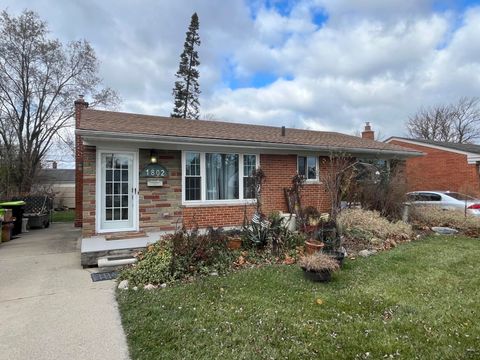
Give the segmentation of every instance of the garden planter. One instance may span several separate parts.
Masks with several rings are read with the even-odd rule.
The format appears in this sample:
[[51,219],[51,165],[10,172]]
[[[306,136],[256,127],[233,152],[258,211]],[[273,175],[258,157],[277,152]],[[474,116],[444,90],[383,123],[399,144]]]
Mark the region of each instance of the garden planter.
[[304,272],[305,277],[310,280],[316,282],[327,282],[331,280],[331,271],[327,270],[317,271],[310,271],[302,267],[302,269]]
[[324,246],[324,243],[321,243],[323,242],[312,239],[305,241],[305,245],[306,253],[308,254],[312,254],[314,253],[322,250]]
[[323,250],[323,253],[330,256],[336,260],[339,264],[341,266],[342,266],[344,261],[345,255],[345,251],[343,247],[339,250]]
[[242,244],[242,239],[240,238],[229,238],[228,241],[227,245],[228,249],[233,250],[240,249]]

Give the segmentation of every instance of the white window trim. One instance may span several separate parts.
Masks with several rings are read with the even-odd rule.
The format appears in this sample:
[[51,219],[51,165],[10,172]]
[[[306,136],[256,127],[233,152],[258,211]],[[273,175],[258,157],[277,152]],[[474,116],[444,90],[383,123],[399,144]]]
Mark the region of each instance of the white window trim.
[[[308,184],[316,184],[320,183],[319,174],[320,170],[319,163],[319,156],[310,154],[298,154],[297,157],[297,161],[296,165],[297,169],[297,174],[299,173],[298,162],[298,158],[301,157],[314,157],[316,160],[316,178],[314,179],[305,179],[305,183]],[[307,163],[308,165],[308,161],[307,159]]]
[[[244,176],[243,159],[244,155],[256,155],[256,168],[260,168],[260,158],[259,154],[248,152],[243,153],[239,152],[213,151],[182,150],[181,160],[182,188],[182,205],[187,207],[196,206],[207,206],[230,205],[247,205],[256,203],[256,199],[243,199],[243,174]],[[237,154],[239,157],[239,199],[219,200],[206,200],[206,153]],[[186,164],[186,153],[190,152],[200,154],[201,200],[185,200],[185,180],[186,170],[185,172]]]

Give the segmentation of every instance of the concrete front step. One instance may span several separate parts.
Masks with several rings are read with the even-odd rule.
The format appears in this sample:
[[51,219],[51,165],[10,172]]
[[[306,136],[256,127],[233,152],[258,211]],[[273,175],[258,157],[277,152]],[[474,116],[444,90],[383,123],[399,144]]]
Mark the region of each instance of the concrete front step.
[[81,239],[81,265],[84,267],[97,266],[98,262],[98,258],[109,256],[132,256],[137,252],[144,250],[148,245],[154,243],[167,233],[165,232],[152,232],[140,237],[117,240],[108,240],[103,236],[95,236]]

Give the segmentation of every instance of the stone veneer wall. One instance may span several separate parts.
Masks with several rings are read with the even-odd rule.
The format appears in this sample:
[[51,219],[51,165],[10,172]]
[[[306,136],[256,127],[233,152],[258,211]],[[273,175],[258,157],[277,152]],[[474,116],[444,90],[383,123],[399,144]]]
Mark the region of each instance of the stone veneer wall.
[[82,212],[83,216],[82,227],[82,235],[85,237],[95,234],[96,229],[95,228],[96,196],[96,147],[92,146],[84,146],[83,151],[83,208]]
[[[153,231],[165,231],[174,230],[177,223],[181,223],[182,214],[181,203],[181,151],[170,151],[158,150],[158,163],[166,167],[169,173],[163,180],[163,187],[148,187],[146,178],[139,178],[139,224],[140,230]],[[83,218],[82,237],[88,237],[96,234],[96,221],[95,217],[96,207],[96,147],[89,146],[85,146],[83,153]],[[150,149],[139,149],[139,168],[142,169],[150,160]]]
[[[182,193],[181,190],[181,151],[175,151],[157,150],[158,164],[164,166],[168,171],[168,175],[163,179],[163,187],[148,187],[146,178],[139,178],[139,192],[140,230],[153,231],[167,231],[174,230],[177,224],[181,226],[182,213],[181,202]],[[140,170],[150,162],[150,150],[140,149],[139,154],[139,166]]]

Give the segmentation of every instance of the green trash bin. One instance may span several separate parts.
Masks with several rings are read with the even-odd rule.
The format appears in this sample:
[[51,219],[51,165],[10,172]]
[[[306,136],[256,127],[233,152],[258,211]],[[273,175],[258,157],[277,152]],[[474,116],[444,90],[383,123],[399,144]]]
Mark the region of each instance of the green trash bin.
[[0,208],[7,209],[12,209],[12,215],[15,219],[12,231],[12,235],[17,235],[21,233],[22,231],[22,226],[24,207],[27,203],[24,201],[20,200],[18,201],[9,201],[0,203]]

